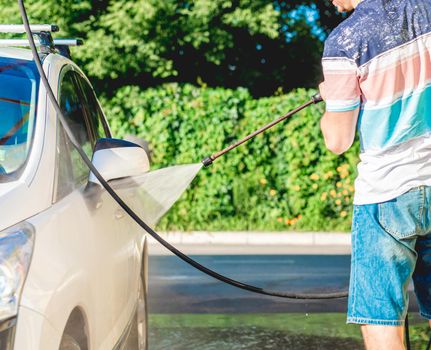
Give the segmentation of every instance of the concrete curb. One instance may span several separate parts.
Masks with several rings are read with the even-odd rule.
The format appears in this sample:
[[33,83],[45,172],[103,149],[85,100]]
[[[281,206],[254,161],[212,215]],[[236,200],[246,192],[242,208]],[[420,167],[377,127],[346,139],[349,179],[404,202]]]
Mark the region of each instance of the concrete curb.
[[[251,246],[274,245],[289,245],[312,246],[323,246],[327,245],[336,246],[350,246],[350,233],[332,232],[259,232],[255,231],[249,232],[245,231],[235,232],[215,232],[194,231],[190,232],[164,232],[159,234],[171,244],[202,245],[247,245]],[[159,244],[151,237],[149,237],[149,244]]]

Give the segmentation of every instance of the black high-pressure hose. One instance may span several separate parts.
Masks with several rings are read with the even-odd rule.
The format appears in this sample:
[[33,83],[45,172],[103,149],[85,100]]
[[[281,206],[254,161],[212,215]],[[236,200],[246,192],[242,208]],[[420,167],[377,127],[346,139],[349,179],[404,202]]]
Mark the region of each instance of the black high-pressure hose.
[[331,299],[344,298],[348,295],[346,291],[327,293],[289,293],[285,292],[268,290],[258,287],[250,285],[231,279],[212,270],[202,265],[177,249],[162,238],[137,215],[119,196],[101,175],[87,156],[75,138],[63,114],[49,83],[42,66],[34,41],[23,0],[17,0],[23,22],[35,62],[42,81],[57,115],[71,142],[87,166],[105,189],[124,211],[140,226],[162,245],[173,253],[178,257],[200,271],[220,281],[241,289],[260,294],[290,299]]

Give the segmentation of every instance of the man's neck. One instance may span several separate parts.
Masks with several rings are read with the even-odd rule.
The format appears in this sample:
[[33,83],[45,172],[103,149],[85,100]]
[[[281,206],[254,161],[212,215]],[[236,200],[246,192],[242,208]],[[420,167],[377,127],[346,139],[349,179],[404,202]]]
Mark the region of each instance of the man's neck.
[[352,0],[353,9],[354,7],[355,9],[362,0]]

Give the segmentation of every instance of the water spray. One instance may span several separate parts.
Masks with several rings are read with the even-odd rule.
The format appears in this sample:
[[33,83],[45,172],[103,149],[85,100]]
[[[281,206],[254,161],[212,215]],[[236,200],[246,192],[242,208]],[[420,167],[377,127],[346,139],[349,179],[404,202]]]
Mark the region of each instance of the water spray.
[[279,123],[292,116],[298,112],[313,104],[316,104],[324,100],[318,92],[317,94],[313,95],[309,101],[303,104],[281,117],[262,127],[250,134],[234,143],[222,150],[213,154],[210,156],[205,158],[201,161],[205,167],[210,166],[213,162],[215,160],[226,153],[236,148],[251,139],[260,134]]

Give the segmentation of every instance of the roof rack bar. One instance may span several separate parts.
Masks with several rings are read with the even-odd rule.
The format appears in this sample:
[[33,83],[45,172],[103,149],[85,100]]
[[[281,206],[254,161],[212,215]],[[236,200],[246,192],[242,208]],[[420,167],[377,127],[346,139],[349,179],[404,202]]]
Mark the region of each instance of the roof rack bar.
[[84,44],[84,43],[83,39],[78,38],[76,39],[54,39],[54,45],[57,46],[80,46]]
[[[57,25],[53,24],[34,24],[36,25],[31,25],[30,28],[32,33],[49,32],[57,32],[59,31],[59,27]],[[24,25],[10,24],[0,24],[0,33],[25,33],[25,30]]]
[[[8,47],[12,46],[19,47],[28,47],[30,42],[26,39],[0,39],[0,47]],[[55,46],[79,46],[83,45],[83,40],[81,39],[54,39],[53,41]],[[42,45],[39,40],[36,39],[35,42],[36,46],[40,46]]]
[[[0,39],[0,47],[7,47],[11,46],[16,47],[28,47],[29,45],[28,40],[20,39]],[[35,41],[36,46],[40,46],[40,42],[39,41]]]

